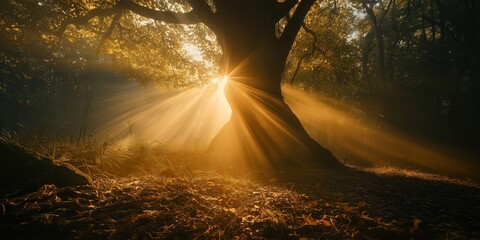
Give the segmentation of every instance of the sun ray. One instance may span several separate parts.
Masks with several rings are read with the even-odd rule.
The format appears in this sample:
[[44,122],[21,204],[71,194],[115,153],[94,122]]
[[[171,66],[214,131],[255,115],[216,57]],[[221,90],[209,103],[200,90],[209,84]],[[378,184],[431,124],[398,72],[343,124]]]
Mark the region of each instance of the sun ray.
[[194,87],[166,92],[159,91],[153,87],[145,89],[129,89],[119,90],[113,95],[106,98],[93,106],[96,110],[93,119],[102,124],[98,124],[96,130],[97,135],[111,135],[118,139],[126,135],[138,141],[159,142],[164,146],[172,149],[193,150],[205,149],[211,140],[219,130],[229,119],[231,111],[223,93],[223,81],[212,80],[212,84],[202,87]]

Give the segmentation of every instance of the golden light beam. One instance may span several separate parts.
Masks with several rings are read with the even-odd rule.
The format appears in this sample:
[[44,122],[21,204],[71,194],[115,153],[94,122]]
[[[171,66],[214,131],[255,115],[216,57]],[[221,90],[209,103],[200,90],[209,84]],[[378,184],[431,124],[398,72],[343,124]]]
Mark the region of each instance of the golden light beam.
[[214,79],[210,85],[202,87],[196,87],[165,92],[160,91],[152,87],[145,89],[138,89],[134,88],[119,90],[115,93],[94,104],[96,110],[93,117],[98,123],[95,131],[96,135],[103,136],[110,135],[114,138],[118,139],[126,136],[135,141],[150,142],[157,141],[163,146],[171,149],[192,150],[205,149],[211,140],[230,117],[231,111],[223,93],[224,79]]
[[[159,91],[152,87],[141,90],[135,87],[119,88],[113,90],[109,87],[110,94],[99,94],[108,96],[92,105],[96,110],[93,117],[96,127],[96,135],[109,135],[119,139],[126,136],[133,141],[158,142],[167,148],[179,150],[206,150],[214,137],[231,117],[231,110],[223,92],[228,80],[226,77],[213,79],[210,85],[166,92]],[[479,169],[464,159],[463,155],[453,154],[444,146],[437,146],[417,139],[404,133],[390,129],[379,129],[367,121],[360,121],[348,113],[326,103],[318,96],[312,95],[285,85],[282,90],[287,103],[297,115],[311,136],[336,155],[338,159],[354,165],[389,166],[421,168],[446,173],[480,176]],[[227,155],[236,157],[230,160],[222,158],[225,164],[240,168],[242,164],[252,164],[265,168],[272,167],[271,151],[260,146],[262,134],[255,133],[261,130],[270,133],[272,144],[278,151],[278,157],[282,157],[282,148],[288,148],[292,145],[301,146],[295,136],[295,131],[274,111],[276,102],[266,93],[238,81],[228,82],[231,93],[240,101],[240,106],[254,114],[240,115],[235,118],[235,123],[227,129],[231,134],[230,142],[221,150]],[[298,154],[307,149],[301,147],[292,154]],[[248,121],[258,125],[253,130]],[[240,162],[251,161],[253,156],[255,162]]]
[[353,117],[348,113],[330,105],[321,100],[320,96],[307,93],[285,85],[282,89],[286,101],[299,118],[311,136],[335,154],[338,159],[354,165],[389,166],[423,169],[447,174],[480,177],[479,167],[476,167],[472,161],[475,157],[441,145],[423,141],[406,133],[393,129],[379,129],[374,125],[374,121],[361,120]]

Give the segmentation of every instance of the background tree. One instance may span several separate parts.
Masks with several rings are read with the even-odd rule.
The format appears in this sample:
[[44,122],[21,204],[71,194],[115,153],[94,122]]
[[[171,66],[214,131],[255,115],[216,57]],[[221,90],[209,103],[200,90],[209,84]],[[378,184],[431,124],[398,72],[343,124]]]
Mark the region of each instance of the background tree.
[[[328,18],[329,20],[318,21],[312,28],[317,36],[317,47],[331,52],[329,60],[325,60],[318,49],[315,58],[306,58],[302,61],[300,73],[296,77],[294,83],[300,87],[319,92],[341,103],[352,113],[362,111],[356,117],[361,119],[365,116],[373,119],[379,130],[389,127],[399,128],[424,139],[476,152],[480,143],[476,137],[478,133],[478,125],[474,119],[478,119],[476,84],[478,77],[475,70],[470,71],[465,69],[478,63],[478,46],[471,41],[472,37],[478,35],[478,17],[474,17],[478,10],[478,5],[471,2],[423,1],[394,0],[390,2],[368,1],[377,19],[384,15],[381,29],[383,38],[385,77],[389,88],[382,88],[378,83],[378,57],[377,44],[371,18],[360,1],[349,1],[344,4],[338,4],[336,11],[338,19],[328,14],[317,15],[314,19]],[[299,34],[298,43],[292,52],[292,62],[311,51],[311,40],[309,34]],[[332,68],[332,62],[340,63],[342,68],[355,70],[350,74],[346,74],[337,81],[334,73],[326,70]],[[345,29],[345,34],[328,34],[323,31],[334,25],[336,21],[351,21],[342,23],[332,29]],[[287,68],[287,75],[295,71],[295,64],[289,64]],[[309,74],[313,71],[325,73],[316,79]],[[347,48],[336,48],[338,43],[344,43]],[[344,81],[350,84],[339,84]],[[342,58],[349,60],[341,62]],[[344,27],[354,25],[350,28]]]

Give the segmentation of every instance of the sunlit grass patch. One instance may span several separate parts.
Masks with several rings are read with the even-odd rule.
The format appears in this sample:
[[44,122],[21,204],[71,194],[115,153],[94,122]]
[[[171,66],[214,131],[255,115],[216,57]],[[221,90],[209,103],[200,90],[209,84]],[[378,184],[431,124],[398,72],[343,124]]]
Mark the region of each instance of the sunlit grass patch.
[[459,179],[440,174],[426,172],[420,170],[392,167],[382,166],[384,167],[362,168],[355,168],[362,171],[370,172],[381,175],[388,176],[401,176],[411,178],[415,178],[429,181],[434,182],[443,182],[456,184],[474,187],[476,188],[480,188],[480,184],[477,182],[469,178]]
[[89,176],[94,178],[105,177],[116,177],[148,174],[157,175],[167,174],[172,175],[191,175],[190,164],[204,157],[204,153],[192,151],[188,152],[176,151],[171,151],[164,148],[159,144],[155,142],[149,144],[145,143],[133,143],[127,138],[117,140],[106,138],[102,140],[93,136],[82,142],[74,141],[67,141],[63,139],[45,139],[33,136],[29,138],[24,138],[14,132],[3,131],[0,139],[3,142],[23,147],[34,153],[50,158],[58,162],[70,164]]

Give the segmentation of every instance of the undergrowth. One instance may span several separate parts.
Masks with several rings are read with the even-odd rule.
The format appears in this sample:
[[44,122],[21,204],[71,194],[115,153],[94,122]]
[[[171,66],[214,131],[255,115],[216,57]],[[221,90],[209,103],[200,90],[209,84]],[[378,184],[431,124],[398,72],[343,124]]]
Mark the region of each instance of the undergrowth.
[[61,138],[55,139],[33,135],[28,137],[13,131],[2,130],[0,137],[0,141],[10,144],[22,147],[36,154],[47,157],[61,163],[67,163],[77,168],[84,173],[94,178],[111,177],[122,177],[135,175],[152,174],[164,174],[188,177],[192,175],[191,165],[205,156],[202,152],[182,151],[173,151],[165,149],[159,142],[143,143],[136,142],[127,136],[121,139],[114,139],[110,137],[102,138],[91,136],[83,141],[76,141],[71,139]]

